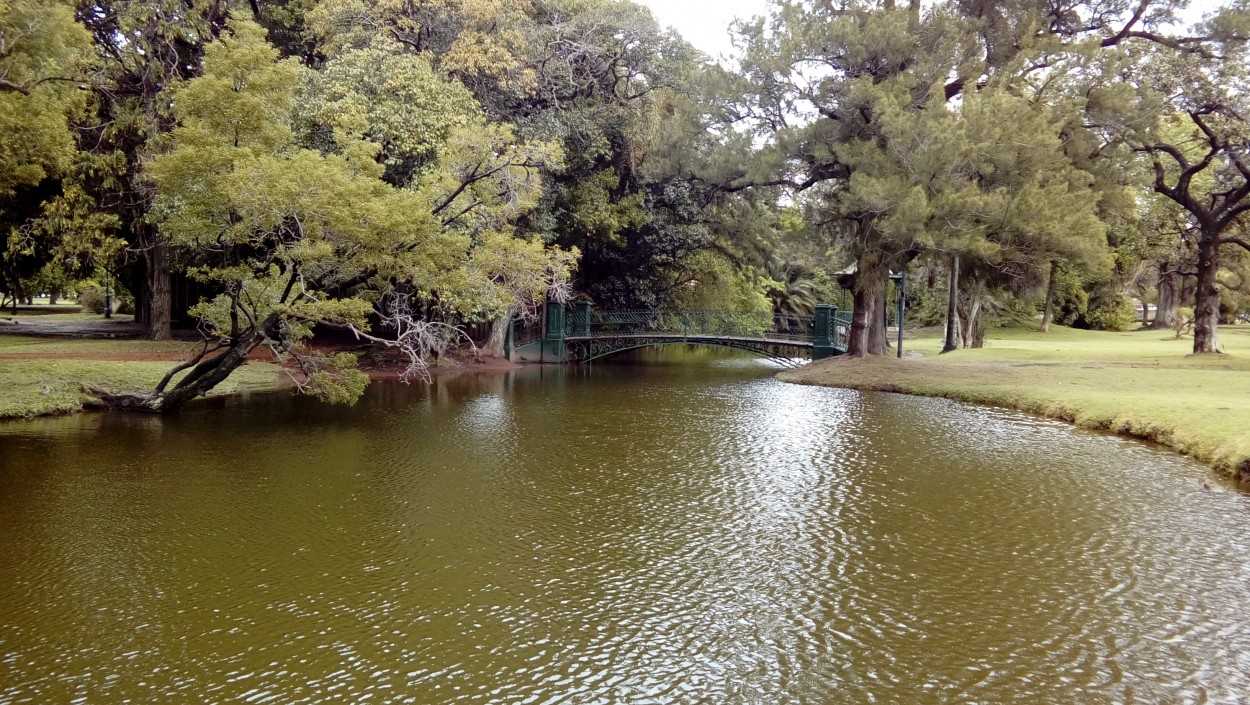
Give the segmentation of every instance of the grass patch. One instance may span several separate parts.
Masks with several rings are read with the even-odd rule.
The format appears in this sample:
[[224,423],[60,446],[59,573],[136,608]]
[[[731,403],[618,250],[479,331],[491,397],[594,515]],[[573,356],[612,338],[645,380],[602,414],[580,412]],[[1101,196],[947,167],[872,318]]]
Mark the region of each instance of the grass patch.
[[11,335],[0,335],[0,360],[9,355],[31,356],[36,355],[81,355],[85,357],[96,355],[110,355],[143,354],[168,356],[171,360],[198,350],[202,344],[185,341],[151,341],[139,339],[93,339],[53,338]]
[[[166,361],[28,360],[7,360],[0,356],[0,419],[17,418],[79,411],[87,397],[81,390],[81,384],[92,384],[114,392],[151,390],[175,363]],[[273,388],[278,385],[280,368],[274,364],[250,362],[234,372],[228,379],[213,390],[209,396],[232,394],[244,388]],[[114,341],[63,341],[82,344]],[[6,338],[0,337],[0,342],[9,342]],[[134,343],[139,341],[115,341]]]
[[1250,327],[1221,327],[1220,335],[1228,356],[1190,356],[1191,340],[1175,340],[1164,331],[1097,332],[1055,327],[1047,334],[1025,329],[988,330],[985,348],[939,355],[941,339],[925,337],[905,343],[905,351],[923,354],[900,361],[894,358],[837,358],[779,375],[783,381],[868,390],[892,391],[1007,407],[1162,443],[1209,464],[1224,473],[1250,479]]
[[15,314],[12,306],[0,307],[0,315],[7,317],[53,317],[53,320],[89,320],[93,318],[102,318],[102,314],[84,313],[82,306],[75,304],[60,304],[52,305],[44,303],[37,305],[18,305]]

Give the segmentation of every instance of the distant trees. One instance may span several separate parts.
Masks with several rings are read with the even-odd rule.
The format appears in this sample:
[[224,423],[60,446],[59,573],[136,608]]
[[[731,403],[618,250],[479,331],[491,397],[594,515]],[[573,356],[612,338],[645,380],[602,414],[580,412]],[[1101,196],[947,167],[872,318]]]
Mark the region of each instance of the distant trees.
[[[1125,138],[1149,165],[1152,189],[1179,207],[1190,224],[1180,232],[1193,238],[1195,279],[1194,353],[1221,352],[1218,336],[1221,291],[1219,278],[1224,250],[1230,244],[1250,253],[1250,244],[1241,231],[1250,215],[1250,101],[1247,97],[1247,42],[1250,38],[1250,10],[1240,7],[1217,14],[1205,22],[1203,42],[1189,51],[1155,51],[1148,60],[1135,67],[1141,85],[1134,111],[1124,117]],[[1166,279],[1160,293],[1171,307],[1176,287],[1173,279]],[[1185,266],[1177,269],[1165,268],[1161,277],[1185,273]],[[1164,120],[1157,117],[1161,106],[1166,111]]]
[[[1016,36],[1042,9],[1028,4],[1002,9],[963,3],[941,4],[922,12],[921,4],[781,2],[773,15],[742,26],[742,69],[732,86],[743,94],[728,114],[732,124],[765,145],[756,158],[774,171],[744,168],[713,176],[731,189],[778,185],[797,192],[828,234],[832,245],[856,266],[848,278],[856,306],[850,345],[852,354],[882,354],[888,346],[883,325],[887,275],[920,257],[942,257],[973,272],[958,290],[971,297],[965,325],[974,328],[989,283],[972,264],[975,259],[1015,280],[1044,273],[1055,260],[1098,256],[1104,229],[1097,217],[1100,200],[1095,178],[1069,150],[1074,126],[1080,127],[1072,104],[1034,73],[1038,61],[1050,61],[1076,38],[1041,29],[1031,36]],[[1064,68],[1053,66],[1050,81]]]
[[[705,164],[701,175],[729,191],[782,187],[794,194],[826,231],[833,249],[855,265],[844,281],[853,288],[857,310],[850,343],[853,354],[880,354],[887,348],[883,313],[887,273],[920,258],[946,261],[950,290],[948,350],[968,342],[987,296],[1040,297],[1044,329],[1051,321],[1056,276],[1064,266],[1091,273],[1111,270],[1107,225],[1129,219],[1136,205],[1124,193],[1145,178],[1132,151],[1174,161],[1185,154],[1151,138],[1171,110],[1195,120],[1207,139],[1210,157],[1162,167],[1156,191],[1194,207],[1199,203],[1180,194],[1189,184],[1168,182],[1189,170],[1219,168],[1221,174],[1204,207],[1190,211],[1200,232],[1220,232],[1243,218],[1240,166],[1245,147],[1238,101],[1244,92],[1244,43],[1250,11],[1238,4],[1225,9],[1191,35],[1180,32],[1174,1],[1056,3],[1043,0],[1009,3],[949,2],[928,6],[855,0],[827,3],[784,0],[768,15],[740,25],[740,70],[726,74],[720,129],[758,144],[752,163]],[[1204,234],[1199,243],[1199,317],[1213,322],[1219,299],[1213,297],[1218,245],[1239,245],[1240,237]],[[1212,351],[1213,323],[1198,325],[1194,350]]]
[[844,282],[854,299],[851,353],[883,354],[890,272],[918,266],[943,281],[949,349],[978,344],[986,313],[1039,312],[1043,329],[1079,302],[1087,325],[1121,325],[1128,287],[1157,300],[1164,326],[1194,291],[1196,353],[1219,350],[1216,326],[1248,288],[1250,181],[1246,61],[1250,8],[1233,2],[1190,31],[1176,23],[1180,0],[980,1],[780,0],[736,29],[740,54],[732,67],[713,66],[641,7],[625,0],[280,0],[242,3],[231,0],[5,0],[0,3],[0,289],[16,298],[41,278],[81,278],[103,269],[123,277],[152,338],[168,337],[175,312],[189,312],[211,335],[205,353],[149,394],[122,401],[155,409],[175,409],[265,344],[299,367],[308,392],[349,399],[360,384],[347,359],[318,359],[299,350],[314,325],[337,326],[406,351],[414,367],[461,322],[494,322],[486,352],[501,353],[508,320],[533,310],[545,296],[590,298],[602,306],[719,305],[802,316]]
[[[91,60],[91,37],[75,20],[72,6],[56,0],[13,0],[0,3],[0,290],[15,303],[32,295],[42,280],[56,279],[65,269],[78,273],[90,270],[89,241],[78,236],[80,228],[57,226],[68,221],[82,225],[83,219],[68,218],[83,209],[83,193],[62,181],[75,170],[78,155],[72,124],[81,118],[89,100],[83,85]],[[103,229],[112,223],[100,219],[94,224]]]

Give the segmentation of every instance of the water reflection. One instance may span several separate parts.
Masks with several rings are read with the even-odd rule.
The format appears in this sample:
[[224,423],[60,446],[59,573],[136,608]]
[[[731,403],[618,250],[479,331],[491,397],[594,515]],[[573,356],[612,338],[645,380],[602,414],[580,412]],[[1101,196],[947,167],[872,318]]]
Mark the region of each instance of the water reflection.
[[1241,702],[1250,686],[1250,501],[1226,489],[1204,492],[1193,464],[1153,448],[1020,415],[948,402],[782,385],[755,361],[721,354],[643,351],[629,363],[438,378],[432,386],[377,385],[355,409],[326,408],[278,394],[204,405],[176,419],[96,415],[0,426],[0,703],[174,701],[498,703]]

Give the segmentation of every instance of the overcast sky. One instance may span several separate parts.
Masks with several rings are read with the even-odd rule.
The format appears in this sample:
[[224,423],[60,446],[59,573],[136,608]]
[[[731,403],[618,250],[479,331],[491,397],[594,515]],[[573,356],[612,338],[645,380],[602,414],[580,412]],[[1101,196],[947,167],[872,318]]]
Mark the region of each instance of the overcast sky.
[[[660,24],[674,28],[696,47],[714,58],[731,51],[728,30],[729,23],[736,17],[745,19],[767,13],[767,0],[633,0],[651,9]],[[1203,14],[1227,2],[1216,0],[1191,0],[1187,16],[1191,20],[1200,18]]]
[[633,0],[650,9],[661,25],[673,27],[693,45],[714,58],[731,50],[728,34],[729,23],[736,17],[745,19],[766,13],[766,0]]

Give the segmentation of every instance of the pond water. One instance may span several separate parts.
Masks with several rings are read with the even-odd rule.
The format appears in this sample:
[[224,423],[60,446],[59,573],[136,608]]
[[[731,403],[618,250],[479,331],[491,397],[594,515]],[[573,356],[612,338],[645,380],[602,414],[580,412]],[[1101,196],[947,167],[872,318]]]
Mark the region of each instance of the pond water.
[[1250,703],[1250,498],[1218,483],[1204,489],[1205,469],[1164,450],[1023,415],[938,400],[784,385],[765,364],[729,355],[676,350],[640,353],[619,364],[440,377],[431,385],[377,384],[355,408],[330,407],[280,394],[202,403],[176,418],[98,414],[0,425],[0,703],[1058,703]]

